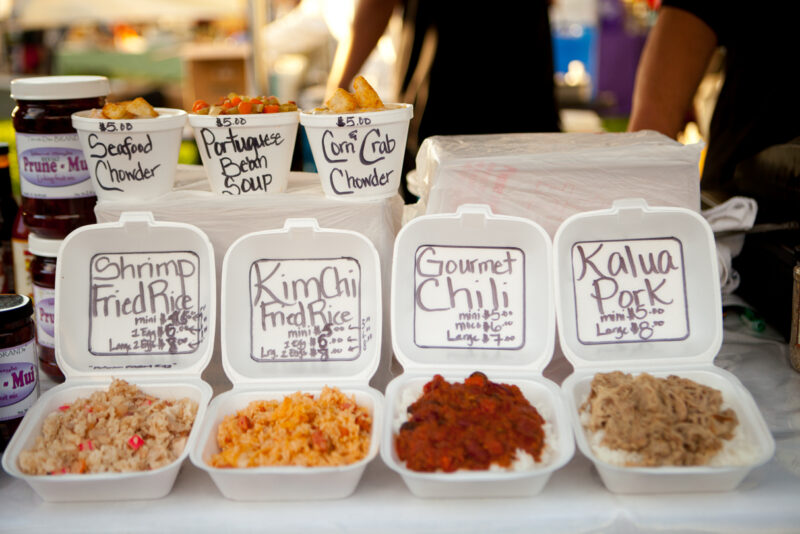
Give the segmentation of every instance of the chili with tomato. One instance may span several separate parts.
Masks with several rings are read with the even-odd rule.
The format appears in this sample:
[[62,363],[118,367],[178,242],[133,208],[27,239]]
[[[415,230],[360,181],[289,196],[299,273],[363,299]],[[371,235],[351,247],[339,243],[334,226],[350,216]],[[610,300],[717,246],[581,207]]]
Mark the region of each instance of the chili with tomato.
[[523,395],[517,386],[491,382],[482,372],[475,372],[461,383],[449,383],[438,373],[424,386],[423,395],[407,409],[409,418],[401,427],[394,444],[400,459],[406,462],[407,467],[415,471],[431,472],[439,470],[450,473],[459,469],[484,470],[493,464],[509,468],[520,448],[540,462],[545,443],[544,419]]

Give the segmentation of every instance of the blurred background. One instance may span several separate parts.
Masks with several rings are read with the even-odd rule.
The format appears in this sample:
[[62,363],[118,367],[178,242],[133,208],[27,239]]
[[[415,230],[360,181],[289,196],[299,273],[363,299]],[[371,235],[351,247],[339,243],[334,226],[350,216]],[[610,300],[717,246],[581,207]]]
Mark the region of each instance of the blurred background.
[[[10,79],[25,76],[83,74],[106,75],[112,82],[112,100],[143,96],[156,106],[190,108],[195,99],[214,101],[231,91],[254,95],[272,94],[283,100],[295,100],[301,108],[313,108],[322,102],[337,43],[346,36],[352,17],[354,0],[107,0],[0,0],[0,140],[14,144],[10,116],[14,103],[8,93]],[[655,21],[659,0],[552,0],[550,7],[556,85],[563,131],[624,131],[627,124],[636,68],[647,33]],[[397,13],[362,71],[386,101],[393,101],[396,52],[402,20]],[[713,109],[713,89],[719,84],[718,75],[711,71],[699,94],[711,95],[699,99],[695,115],[688,118],[687,143],[703,137],[704,109]],[[189,135],[180,159],[185,163],[199,163],[196,151]],[[299,163],[303,170],[312,170],[310,158]],[[510,105],[531,104],[522,101]]]

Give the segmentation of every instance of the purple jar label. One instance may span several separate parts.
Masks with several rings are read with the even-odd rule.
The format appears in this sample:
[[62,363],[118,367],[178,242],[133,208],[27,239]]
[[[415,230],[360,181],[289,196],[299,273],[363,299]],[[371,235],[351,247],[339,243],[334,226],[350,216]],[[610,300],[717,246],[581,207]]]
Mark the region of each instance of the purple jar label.
[[21,363],[14,363],[0,364],[0,407],[10,406],[23,400],[27,397],[35,390],[36,384],[36,370],[33,364],[23,362]]
[[54,314],[55,298],[49,298],[37,304],[37,320],[40,327],[46,333],[51,336],[54,336],[54,326],[55,318]]
[[37,340],[40,345],[51,348],[55,348],[55,341],[54,337],[55,327],[55,290],[34,284],[34,299],[36,310]]
[[28,134],[16,133],[17,150],[21,192],[23,196],[30,198],[55,199],[81,198],[95,195],[91,182],[89,170],[77,134],[73,133],[53,134]]
[[0,350],[0,421],[14,419],[23,416],[36,400],[38,396],[38,372],[34,340],[30,340],[24,344],[7,349]]
[[90,178],[88,167],[82,151],[78,149],[45,147],[27,150],[19,154],[19,171],[22,178],[35,185],[43,187],[63,187],[80,183]]

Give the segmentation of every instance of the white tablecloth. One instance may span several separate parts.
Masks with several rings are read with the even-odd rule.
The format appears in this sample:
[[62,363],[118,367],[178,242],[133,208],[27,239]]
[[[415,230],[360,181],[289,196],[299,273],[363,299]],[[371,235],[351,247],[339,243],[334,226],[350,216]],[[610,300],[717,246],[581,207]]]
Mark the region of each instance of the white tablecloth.
[[[38,533],[97,532],[324,532],[403,533],[431,531],[439,534],[473,532],[676,532],[799,532],[800,524],[800,375],[789,367],[786,344],[750,334],[742,328],[735,316],[726,318],[725,342],[716,363],[736,374],[755,397],[777,442],[776,456],[766,465],[754,470],[736,491],[723,493],[642,495],[615,495],[606,490],[590,462],[577,451],[571,463],[555,473],[541,494],[533,498],[513,499],[445,500],[415,498],[406,488],[401,478],[384,465],[379,457],[371,463],[355,493],[347,499],[334,501],[241,503],[224,499],[206,473],[186,461],[171,494],[161,500],[106,503],[44,503],[26,484],[3,473],[0,477],[0,532]],[[563,367],[557,363],[550,367],[557,375]]]
[[[726,493],[641,495],[615,495],[606,490],[591,463],[577,451],[566,467],[555,473],[539,496],[521,499],[435,500],[415,498],[397,474],[387,468],[377,456],[369,466],[355,493],[345,500],[306,502],[235,502],[224,499],[207,474],[186,460],[170,495],[160,500],[93,503],[44,503],[27,484],[0,471],[0,533],[173,532],[298,532],[320,534],[324,532],[409,533],[561,532],[800,532],[800,375],[789,367],[787,344],[748,332],[733,314],[726,319],[725,341],[716,363],[737,375],[755,398],[778,444],[775,456],[766,466],[755,469],[735,491]],[[308,176],[296,175],[286,196],[277,195],[259,208],[264,211],[246,231],[277,227],[301,205],[303,212],[319,218],[322,225],[360,230],[373,240],[381,253],[383,277],[389,279],[392,238],[399,227],[401,200],[395,199],[370,205],[345,205],[323,199],[319,186]],[[111,221],[124,209],[149,209],[162,218],[196,223],[209,233],[220,261],[229,242],[243,232],[240,223],[230,220],[248,200],[225,204],[228,219],[219,221],[221,214],[215,199],[206,192],[200,168],[182,168],[180,174],[190,182],[161,203],[141,205],[98,204],[98,218]],[[218,393],[231,387],[221,368],[218,346],[211,363],[203,376]],[[563,357],[558,355],[544,374],[559,383],[572,369]],[[387,381],[388,366],[385,358],[377,386]],[[53,385],[45,381],[43,389]]]

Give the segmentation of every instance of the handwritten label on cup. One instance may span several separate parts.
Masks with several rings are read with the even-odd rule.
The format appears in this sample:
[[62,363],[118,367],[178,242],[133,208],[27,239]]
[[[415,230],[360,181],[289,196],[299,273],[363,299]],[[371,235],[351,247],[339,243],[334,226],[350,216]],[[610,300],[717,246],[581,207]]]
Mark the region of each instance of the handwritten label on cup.
[[[132,133],[123,137],[116,135],[111,137],[90,133],[88,137],[89,157],[90,163],[94,168],[94,175],[99,187],[108,191],[124,191],[129,184],[153,179],[156,175],[161,163],[154,164],[152,156],[154,149],[154,143],[149,133]],[[129,123],[101,123],[101,132],[104,124],[107,132],[124,132],[132,129]],[[108,129],[113,124],[114,130]]]
[[252,263],[249,274],[251,314],[251,357],[257,361],[314,361],[355,360],[372,338],[372,317],[361,315],[361,272],[359,262],[352,257],[324,259],[262,259]]
[[209,328],[206,308],[200,301],[200,267],[197,253],[185,251],[165,252],[100,253],[93,256],[90,268],[90,328],[89,351],[96,355],[127,355],[160,353],[179,354],[193,353],[207,334]]
[[572,269],[578,338],[582,344],[599,344],[683,340],[689,335],[689,326],[682,244],[680,240],[669,237],[651,239],[578,242],[572,246]]
[[133,124],[129,122],[110,121],[106,122],[100,122],[98,125],[101,132],[106,132],[110,133],[132,131],[133,129]]
[[512,247],[468,247],[433,245],[422,245],[415,252],[414,289],[415,293],[414,320],[414,341],[417,346],[427,348],[518,349],[525,345],[525,255],[522,250]]
[[391,132],[392,128],[382,127],[374,127],[366,129],[346,129],[350,126],[367,126],[371,123],[367,117],[340,116],[337,120],[338,128],[325,130],[321,137],[321,155],[331,167],[327,177],[336,195],[350,195],[360,190],[381,189],[390,184],[394,173],[399,172],[395,167],[397,158],[388,158],[397,150],[402,150],[404,146]]
[[275,156],[273,147],[278,147],[284,144],[287,140],[281,132],[254,128],[234,131],[233,126],[242,127],[247,125],[247,118],[221,117],[217,119],[217,128],[200,128],[199,133],[200,149],[203,153],[205,165],[210,166],[210,172],[221,177],[223,194],[236,195],[255,192],[268,192],[273,181],[273,175],[270,169],[270,160],[274,157],[284,157],[283,154]]

